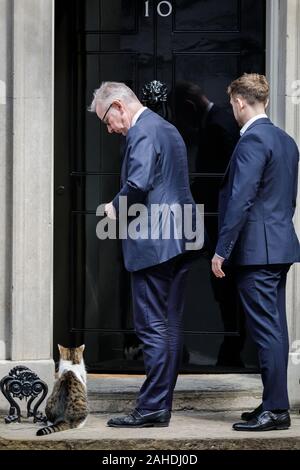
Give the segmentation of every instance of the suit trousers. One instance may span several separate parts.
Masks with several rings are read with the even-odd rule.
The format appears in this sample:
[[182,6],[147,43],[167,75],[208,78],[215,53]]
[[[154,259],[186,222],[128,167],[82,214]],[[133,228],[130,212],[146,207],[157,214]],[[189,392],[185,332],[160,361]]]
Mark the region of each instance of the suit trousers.
[[287,386],[287,372],[289,349],[289,342],[286,315],[286,298],[285,294],[287,273],[291,265],[283,264],[279,265],[239,266],[237,270],[237,282],[239,293],[245,312],[247,325],[250,335],[257,347],[263,385],[263,410],[288,409],[289,405]]
[[147,411],[167,409],[171,411],[172,405],[173,393],[176,383],[181,360],[183,341],[182,318],[183,314],[185,291],[188,272],[192,261],[188,254],[181,254],[160,264],[131,273],[133,306],[133,320],[136,334],[143,344],[143,350],[146,378],[140,390],[137,402],[137,409]]

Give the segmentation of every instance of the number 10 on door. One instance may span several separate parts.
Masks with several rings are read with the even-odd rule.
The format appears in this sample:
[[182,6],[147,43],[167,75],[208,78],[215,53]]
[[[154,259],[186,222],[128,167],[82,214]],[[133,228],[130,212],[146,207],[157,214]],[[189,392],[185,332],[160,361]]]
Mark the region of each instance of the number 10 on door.
[[[169,1],[160,1],[157,5],[157,12],[160,16],[165,17],[169,16],[172,12],[173,6],[172,8],[172,3]],[[146,1],[145,2],[145,17],[149,17],[149,7],[150,1],[148,0]]]

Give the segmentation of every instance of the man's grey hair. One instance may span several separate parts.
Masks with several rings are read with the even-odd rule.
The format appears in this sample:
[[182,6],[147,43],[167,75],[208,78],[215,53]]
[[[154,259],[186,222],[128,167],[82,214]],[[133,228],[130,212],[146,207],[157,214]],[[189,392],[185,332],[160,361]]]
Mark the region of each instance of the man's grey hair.
[[137,97],[133,91],[129,87],[123,83],[119,82],[103,82],[100,87],[94,91],[94,97],[92,102],[88,110],[92,112],[96,112],[96,107],[98,103],[101,103],[102,107],[108,107],[113,101],[117,100],[121,100],[127,103],[137,102],[139,101]]

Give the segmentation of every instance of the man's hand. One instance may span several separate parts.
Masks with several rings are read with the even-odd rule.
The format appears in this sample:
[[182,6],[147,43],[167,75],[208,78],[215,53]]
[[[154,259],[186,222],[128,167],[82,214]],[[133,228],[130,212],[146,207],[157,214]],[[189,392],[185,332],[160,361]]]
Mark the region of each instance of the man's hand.
[[221,257],[216,254],[215,254],[212,260],[212,270],[214,274],[217,278],[221,278],[225,277],[225,274],[221,268],[224,261],[224,258]]
[[112,202],[105,204],[105,212],[107,216],[108,217],[113,220],[116,220],[116,212],[114,207],[112,203]]

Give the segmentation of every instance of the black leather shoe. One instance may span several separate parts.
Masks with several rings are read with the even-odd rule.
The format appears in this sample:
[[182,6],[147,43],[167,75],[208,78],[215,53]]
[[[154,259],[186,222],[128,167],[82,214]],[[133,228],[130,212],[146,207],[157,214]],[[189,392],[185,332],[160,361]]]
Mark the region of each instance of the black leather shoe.
[[288,411],[281,413],[274,413],[270,411],[262,411],[259,415],[247,422],[242,422],[233,424],[233,429],[237,431],[261,431],[280,430],[284,430],[289,428],[291,423],[290,416]]
[[263,405],[261,404],[251,412],[245,412],[241,414],[241,419],[245,421],[249,421],[259,415],[263,410]]
[[133,412],[125,416],[112,418],[107,422],[107,426],[113,427],[132,428],[155,427],[168,427],[171,416],[170,411],[166,410],[162,410],[144,415],[135,410]]

